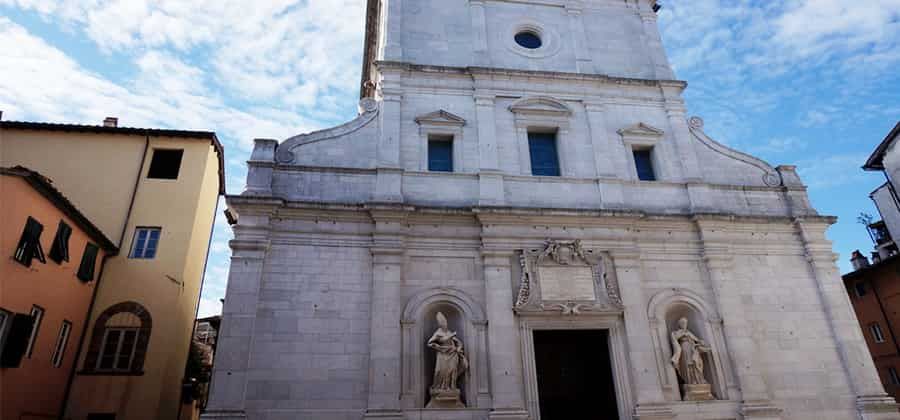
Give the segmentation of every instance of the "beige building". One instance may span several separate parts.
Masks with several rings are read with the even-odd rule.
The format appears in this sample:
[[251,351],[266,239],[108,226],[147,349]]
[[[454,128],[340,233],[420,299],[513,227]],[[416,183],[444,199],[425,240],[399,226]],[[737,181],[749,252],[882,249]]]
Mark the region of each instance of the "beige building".
[[66,417],[73,419],[170,419],[178,416],[183,378],[218,199],[224,192],[223,150],[214,133],[206,132],[118,127],[112,117],[99,126],[0,121],[0,167],[27,166],[54,180],[56,186],[122,250],[119,256],[102,261],[96,300],[76,355],[78,365],[67,392]]

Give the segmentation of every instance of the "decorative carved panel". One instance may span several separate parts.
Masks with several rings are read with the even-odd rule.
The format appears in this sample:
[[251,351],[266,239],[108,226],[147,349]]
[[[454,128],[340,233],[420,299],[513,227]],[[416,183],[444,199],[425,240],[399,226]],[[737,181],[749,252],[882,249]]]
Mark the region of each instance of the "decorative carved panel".
[[603,253],[584,248],[580,240],[569,241],[547,240],[542,248],[522,250],[520,255],[521,277],[514,310],[519,314],[580,315],[591,313],[600,313],[621,312],[622,304],[616,280],[612,271],[607,266],[610,260]]

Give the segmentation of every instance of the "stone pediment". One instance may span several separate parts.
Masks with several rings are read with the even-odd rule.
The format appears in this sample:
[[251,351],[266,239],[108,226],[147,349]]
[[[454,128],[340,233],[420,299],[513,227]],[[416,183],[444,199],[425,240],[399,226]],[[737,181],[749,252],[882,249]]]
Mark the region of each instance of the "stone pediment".
[[466,124],[466,120],[458,116],[444,110],[439,110],[421,115],[415,118],[416,123],[423,125],[432,125],[455,126],[462,126]]
[[664,131],[660,129],[653,127],[643,123],[639,123],[634,125],[618,130],[618,133],[624,137],[660,137],[664,135]]
[[572,115],[572,110],[562,102],[552,98],[546,97],[531,97],[520,99],[509,106],[509,110],[516,114],[555,116],[568,116]]

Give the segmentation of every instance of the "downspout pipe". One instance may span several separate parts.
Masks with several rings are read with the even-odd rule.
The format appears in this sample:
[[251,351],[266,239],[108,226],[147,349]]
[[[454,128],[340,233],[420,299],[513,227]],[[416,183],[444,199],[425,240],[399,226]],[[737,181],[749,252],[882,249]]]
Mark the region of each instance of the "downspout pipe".
[[[69,375],[62,401],[62,406],[58,416],[60,420],[64,419],[65,412],[68,404],[78,365],[85,343],[88,339],[87,335],[91,319],[96,300],[102,281],[107,259],[115,255],[104,254],[97,280],[89,307],[76,352],[72,368]],[[121,254],[122,245],[130,222],[138,188],[145,164],[149,147],[150,140],[149,136],[145,136],[145,142],[139,165],[139,170],[136,177],[124,225],[117,245]]]

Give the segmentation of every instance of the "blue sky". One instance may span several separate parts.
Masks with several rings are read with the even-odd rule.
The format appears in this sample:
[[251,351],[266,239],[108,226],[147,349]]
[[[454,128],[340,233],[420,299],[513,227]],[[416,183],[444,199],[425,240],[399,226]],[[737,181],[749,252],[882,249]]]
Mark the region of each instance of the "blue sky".
[[[120,125],[215,130],[226,147],[227,189],[232,195],[243,191],[245,168],[253,138],[282,138],[344,122],[355,115],[363,36],[364,0],[271,0],[267,1],[179,0],[0,0],[0,106],[4,119],[97,124],[106,116],[118,116]],[[722,142],[774,164],[796,164],[818,211],[841,219],[830,231],[843,271],[849,270],[848,255],[854,249],[870,250],[871,242],[855,217],[862,211],[878,215],[867,195],[884,180],[880,175],[859,170],[869,153],[900,117],[900,0],[663,0],[659,18],[663,39],[679,79],[690,82],[686,95],[690,114],[704,117],[707,133]],[[200,314],[218,313],[227,278],[230,232],[221,215],[217,220]]]

